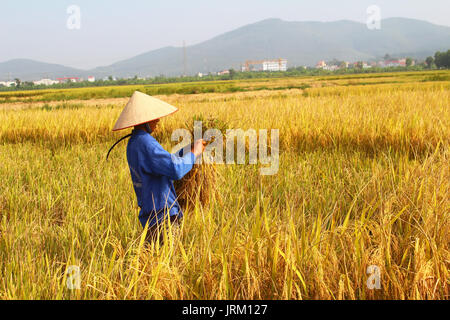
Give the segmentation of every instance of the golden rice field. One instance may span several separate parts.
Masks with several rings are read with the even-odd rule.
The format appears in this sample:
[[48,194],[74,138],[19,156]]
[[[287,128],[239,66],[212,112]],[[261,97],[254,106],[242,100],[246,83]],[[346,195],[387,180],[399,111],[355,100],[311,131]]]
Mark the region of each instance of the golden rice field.
[[[170,239],[161,248],[145,245],[135,197],[126,160],[124,142],[114,150],[109,161],[104,160],[108,149],[125,132],[111,133],[112,128],[126,101],[125,94],[139,88],[105,88],[60,90],[42,98],[46,92],[0,93],[0,299],[449,299],[450,155],[450,74],[443,72],[383,74],[360,77],[332,77],[233,82],[233,86],[247,88],[236,92],[226,90],[194,94],[172,94],[164,89],[158,97],[179,107],[180,111],[161,121],[156,137],[169,150],[176,144],[170,141],[172,130],[182,127],[195,115],[218,119],[229,128],[280,129],[280,167],[277,175],[261,176],[258,171],[262,165],[219,165],[216,185],[207,204],[198,203],[186,209],[179,237]],[[67,289],[67,268],[73,264],[81,268],[81,289]],[[370,289],[367,285],[370,265],[379,266],[381,289]],[[108,96],[113,90],[124,90],[123,94]]]

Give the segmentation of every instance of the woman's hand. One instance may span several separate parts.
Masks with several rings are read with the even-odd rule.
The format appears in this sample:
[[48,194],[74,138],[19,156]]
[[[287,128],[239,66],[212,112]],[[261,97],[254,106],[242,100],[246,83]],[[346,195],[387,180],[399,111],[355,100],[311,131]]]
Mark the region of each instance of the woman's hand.
[[200,139],[196,141],[195,141],[194,145],[191,151],[193,152],[196,157],[197,157],[202,154],[205,150],[206,145],[206,141],[202,140],[204,139]]

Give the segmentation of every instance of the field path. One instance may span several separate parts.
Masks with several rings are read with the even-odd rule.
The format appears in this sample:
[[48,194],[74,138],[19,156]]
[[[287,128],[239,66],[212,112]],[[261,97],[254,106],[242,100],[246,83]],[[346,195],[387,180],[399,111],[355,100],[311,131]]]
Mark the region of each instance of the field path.
[[110,98],[106,99],[102,99],[80,100],[54,101],[46,102],[20,102],[6,103],[0,104],[0,110],[17,110],[33,108],[38,108],[42,107],[46,105],[54,107],[55,106],[63,104],[81,104],[87,106],[104,106],[113,104],[116,105],[122,104],[126,104],[128,98]]
[[[181,97],[184,101],[204,100],[207,99],[211,101],[233,98],[235,99],[263,97],[277,95],[301,95],[304,90],[296,89],[287,89],[285,90],[262,90],[242,92],[232,93],[204,93],[184,95],[182,94],[160,95],[155,95],[154,97],[170,103],[173,103],[180,100]],[[93,99],[86,100],[78,99],[50,101],[22,102],[0,103],[0,110],[18,110],[44,107],[45,105],[53,107],[64,104],[73,105],[96,106],[105,106],[110,105],[125,106],[129,98],[130,97],[123,97],[119,98]]]

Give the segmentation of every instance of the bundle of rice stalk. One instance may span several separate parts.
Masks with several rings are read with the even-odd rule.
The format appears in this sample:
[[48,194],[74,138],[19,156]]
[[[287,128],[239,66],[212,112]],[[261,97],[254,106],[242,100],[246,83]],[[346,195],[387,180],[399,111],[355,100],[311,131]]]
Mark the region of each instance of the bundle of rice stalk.
[[[190,208],[194,207],[197,202],[204,206],[208,205],[211,195],[221,202],[220,194],[217,191],[216,184],[218,176],[216,164],[210,161],[209,155],[203,154],[203,162],[194,164],[193,169],[180,180],[174,182],[174,186],[178,197],[178,201],[182,209]],[[193,121],[202,121],[203,128],[203,132],[211,128],[222,129],[219,120],[209,119],[206,120],[201,117],[196,116]],[[193,136],[193,131],[192,124],[187,124],[186,126]]]
[[190,206],[190,208],[194,207],[197,201],[204,206],[209,203],[210,195],[215,193],[216,187],[217,170],[215,164],[195,164],[192,170],[184,177],[180,180],[174,182],[174,186],[178,197],[178,201],[183,210]]

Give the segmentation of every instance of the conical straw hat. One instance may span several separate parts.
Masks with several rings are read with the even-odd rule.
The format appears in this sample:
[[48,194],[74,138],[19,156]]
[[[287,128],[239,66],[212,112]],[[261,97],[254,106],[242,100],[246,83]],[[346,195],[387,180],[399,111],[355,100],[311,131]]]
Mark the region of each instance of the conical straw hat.
[[117,131],[135,126],[170,115],[178,110],[177,108],[165,102],[140,92],[136,90],[122,112],[113,129],[113,131]]

